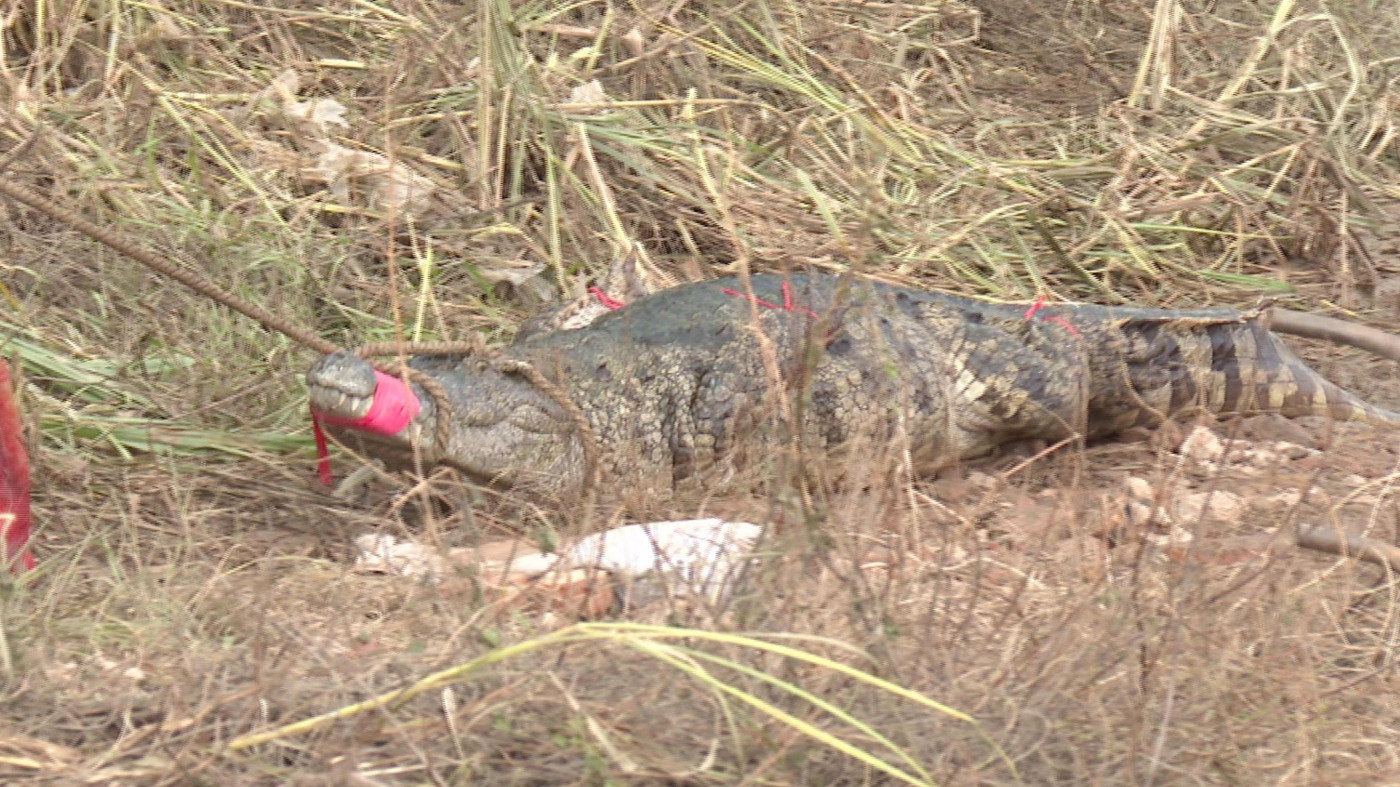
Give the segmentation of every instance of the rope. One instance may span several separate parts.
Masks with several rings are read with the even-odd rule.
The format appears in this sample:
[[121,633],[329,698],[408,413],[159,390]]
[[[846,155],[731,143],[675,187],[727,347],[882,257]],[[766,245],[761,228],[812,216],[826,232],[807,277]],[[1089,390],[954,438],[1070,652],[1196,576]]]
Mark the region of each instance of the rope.
[[583,489],[586,495],[592,495],[601,479],[602,465],[601,447],[591,424],[583,413],[564,393],[533,366],[525,362],[511,359],[499,359],[492,362],[495,367],[504,373],[521,375],[563,409],[570,419],[580,439],[584,453],[585,469],[583,477]]
[[[354,351],[362,357],[393,354],[434,355],[463,355],[480,358],[501,373],[521,376],[562,409],[569,418],[580,440],[584,456],[583,490],[589,494],[602,478],[602,449],[591,423],[579,407],[556,385],[528,362],[505,358],[476,342],[415,342],[409,343],[383,342],[362,345]],[[393,375],[403,371],[432,397],[440,414],[448,400],[447,392],[438,380],[419,370],[393,363]],[[439,454],[444,452],[451,436],[447,419],[437,418],[435,437]]]
[[196,292],[247,316],[269,329],[283,334],[324,355],[340,349],[332,343],[304,328],[282,318],[257,305],[238,298],[192,270],[157,256],[110,230],[100,227],[53,203],[40,195],[0,178],[0,192],[14,200],[48,215],[154,270],[178,281]]
[[[113,231],[99,226],[25,188],[0,178],[0,193],[72,228],[157,272],[176,280],[197,293],[248,317],[267,329],[280,333],[321,354],[336,353],[342,349],[308,329],[226,291],[188,266],[156,255]],[[362,357],[390,355],[466,355],[484,358],[502,372],[522,376],[563,409],[577,430],[585,457],[584,488],[587,494],[596,488],[601,468],[601,449],[591,425],[581,410],[555,385],[527,362],[499,358],[478,341],[465,342],[389,342],[366,344],[355,351]],[[437,457],[445,455],[450,439],[450,423],[442,415],[450,411],[450,398],[441,383],[426,373],[399,362],[372,363],[379,371],[416,382],[434,401],[437,411],[434,446]],[[0,160],[0,171],[19,155],[13,150]],[[32,137],[20,146],[21,151],[34,141]]]

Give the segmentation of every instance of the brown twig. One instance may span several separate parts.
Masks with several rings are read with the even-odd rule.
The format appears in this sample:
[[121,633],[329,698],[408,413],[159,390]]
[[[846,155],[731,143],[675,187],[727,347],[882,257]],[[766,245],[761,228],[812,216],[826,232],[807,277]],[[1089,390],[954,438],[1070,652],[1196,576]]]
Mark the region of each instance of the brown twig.
[[1345,557],[1351,557],[1395,570],[1400,570],[1400,546],[1327,527],[1312,527],[1297,533],[1296,542],[1298,546],[1305,548]]
[[1329,341],[1362,349],[1391,360],[1400,361],[1400,337],[1368,326],[1313,314],[1281,309],[1274,309],[1269,312],[1268,325],[1270,329],[1278,332],[1302,337]]

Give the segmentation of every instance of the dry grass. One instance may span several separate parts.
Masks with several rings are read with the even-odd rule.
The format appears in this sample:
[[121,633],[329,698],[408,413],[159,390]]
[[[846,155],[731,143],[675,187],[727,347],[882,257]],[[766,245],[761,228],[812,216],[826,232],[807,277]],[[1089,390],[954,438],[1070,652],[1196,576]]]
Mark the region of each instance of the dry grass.
[[[775,537],[750,590],[719,615],[675,612],[671,620],[723,636],[745,632],[869,672],[974,717],[970,725],[842,672],[711,637],[660,651],[636,632],[546,647],[559,623],[484,607],[470,581],[428,586],[350,573],[349,535],[376,526],[466,541],[503,532],[600,526],[440,484],[435,504],[392,505],[383,489],[354,506],[332,500],[313,485],[300,349],[30,211],[5,204],[0,352],[21,358],[35,433],[40,572],[0,588],[0,778],[67,784],[883,783],[892,777],[812,736],[815,730],[936,784],[1384,783],[1400,778],[1395,584],[1373,568],[1290,553],[1245,563],[1170,560],[1134,534],[1106,543],[1122,474],[1135,471],[1173,490],[1188,483],[1163,452],[1137,444],[1059,456],[989,485],[907,478],[897,454],[838,468],[781,457],[695,501],[615,500],[632,516],[689,517],[704,509],[771,524]],[[185,260],[222,285],[345,345],[390,337],[506,339],[524,316],[631,254],[664,281],[806,266],[1013,298],[1074,298],[1171,306],[1250,302],[1265,293],[1316,310],[1396,320],[1393,209],[1400,194],[1394,14],[1381,4],[1129,2],[1070,5],[846,2],[619,5],[606,3],[57,4],[36,0],[3,20],[0,134],[6,148],[41,133],[3,175]],[[1343,429],[1312,475],[1279,472],[1245,488],[1317,488],[1329,494],[1241,526],[1264,537],[1306,518],[1400,528],[1387,438]],[[230,751],[231,740],[355,704],[522,643],[521,652],[448,686],[297,735]],[[1394,372],[1347,359],[1322,368],[1394,406]],[[694,665],[792,717],[787,723],[697,677]],[[769,680],[785,681],[871,724],[858,728]],[[1351,472],[1378,479],[1364,505],[1345,498]],[[1199,526],[1201,543],[1232,536]]]

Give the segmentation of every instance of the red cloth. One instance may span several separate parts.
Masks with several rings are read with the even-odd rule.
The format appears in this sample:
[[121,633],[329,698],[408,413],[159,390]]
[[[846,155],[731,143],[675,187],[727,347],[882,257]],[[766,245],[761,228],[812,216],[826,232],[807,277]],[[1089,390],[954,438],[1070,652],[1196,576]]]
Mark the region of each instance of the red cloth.
[[35,561],[27,546],[31,533],[30,491],[30,471],[16,396],[10,376],[9,364],[0,359],[0,531],[4,536],[3,550],[0,550],[0,564],[8,565],[14,573],[34,568]]

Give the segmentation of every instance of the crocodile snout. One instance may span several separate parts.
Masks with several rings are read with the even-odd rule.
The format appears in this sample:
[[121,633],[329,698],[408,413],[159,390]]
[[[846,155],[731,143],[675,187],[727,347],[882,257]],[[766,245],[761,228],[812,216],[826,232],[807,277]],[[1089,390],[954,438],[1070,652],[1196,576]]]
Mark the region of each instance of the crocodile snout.
[[337,418],[358,419],[365,417],[372,407],[377,386],[377,380],[374,369],[365,359],[348,352],[336,352],[322,357],[309,370],[306,377],[311,407],[316,413]]

